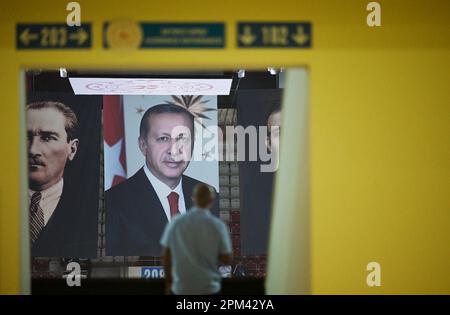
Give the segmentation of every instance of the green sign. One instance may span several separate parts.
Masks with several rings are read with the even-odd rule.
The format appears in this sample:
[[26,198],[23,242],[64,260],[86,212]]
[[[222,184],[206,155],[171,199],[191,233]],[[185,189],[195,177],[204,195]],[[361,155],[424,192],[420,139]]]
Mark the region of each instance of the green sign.
[[129,48],[142,49],[165,48],[221,48],[225,47],[225,27],[223,23],[155,23],[124,21],[112,21],[104,24],[104,48]]
[[16,49],[82,49],[91,48],[91,25],[87,23],[84,23],[80,26],[69,26],[64,23],[51,23],[47,24],[16,24]]
[[241,21],[237,26],[238,33],[237,40],[237,46],[240,48],[310,48],[312,45],[312,27],[311,23],[305,22],[290,23],[280,22],[255,23],[251,22],[247,23]]

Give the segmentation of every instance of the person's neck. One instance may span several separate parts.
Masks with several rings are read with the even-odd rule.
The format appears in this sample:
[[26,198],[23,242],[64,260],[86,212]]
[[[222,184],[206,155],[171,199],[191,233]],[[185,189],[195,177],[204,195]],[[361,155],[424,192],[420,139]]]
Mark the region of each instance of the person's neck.
[[180,179],[175,180],[177,181],[173,181],[167,182],[169,181],[164,182],[163,180],[163,182],[173,190],[174,189],[177,187],[180,181]]

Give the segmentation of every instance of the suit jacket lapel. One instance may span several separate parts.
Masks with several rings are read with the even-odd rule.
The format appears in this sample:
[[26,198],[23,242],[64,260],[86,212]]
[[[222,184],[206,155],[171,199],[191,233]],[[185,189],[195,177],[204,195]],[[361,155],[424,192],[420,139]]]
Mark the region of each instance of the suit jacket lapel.
[[136,202],[137,209],[141,212],[142,218],[142,223],[148,226],[149,222],[152,227],[160,226],[164,226],[167,222],[167,218],[165,212],[157,195],[155,190],[148,179],[142,167],[137,175],[136,180],[134,187]]
[[185,203],[186,211],[189,211],[192,207],[193,204],[192,199],[192,190],[193,188],[191,184],[190,183],[189,178],[183,175],[182,178],[182,187]]

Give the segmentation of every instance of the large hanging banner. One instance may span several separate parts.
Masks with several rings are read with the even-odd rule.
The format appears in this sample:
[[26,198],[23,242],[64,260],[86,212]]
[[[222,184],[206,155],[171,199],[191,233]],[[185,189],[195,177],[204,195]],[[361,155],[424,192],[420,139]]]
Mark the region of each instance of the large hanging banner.
[[[237,98],[237,125],[246,128],[256,127],[256,138],[249,138],[245,145],[246,160],[239,163],[241,211],[240,215],[241,243],[241,251],[243,255],[263,255],[267,253],[268,239],[271,215],[273,186],[279,158],[279,131],[281,123],[281,90],[249,90],[239,92]],[[251,149],[259,153],[264,152],[268,153],[269,158],[266,162],[262,159],[264,155],[258,153],[255,161],[249,159]]]
[[[105,203],[107,216],[106,231],[106,256],[159,256],[161,252],[160,239],[164,228],[174,215],[188,211],[192,206],[191,194],[195,185],[202,182],[210,185],[218,192],[218,149],[217,126],[217,96],[108,96],[104,106],[105,196]],[[212,212],[218,216],[218,194]]]
[[102,98],[98,96],[77,96],[59,93],[29,93],[25,110],[28,154],[29,209],[31,253],[33,257],[60,257],[91,258],[97,256],[98,217],[100,176],[101,115]]

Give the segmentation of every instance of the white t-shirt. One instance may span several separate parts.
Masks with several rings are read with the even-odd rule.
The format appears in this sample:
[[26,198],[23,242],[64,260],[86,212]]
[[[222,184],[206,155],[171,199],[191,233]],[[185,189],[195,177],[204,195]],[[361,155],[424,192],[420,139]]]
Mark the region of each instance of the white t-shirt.
[[207,210],[194,207],[183,215],[176,216],[171,223],[167,225],[160,242],[162,246],[170,249],[172,262],[172,291],[176,294],[182,295],[197,294],[214,294],[219,292],[221,288],[221,276],[219,270],[219,254],[232,254],[231,240],[225,223],[213,215]]

